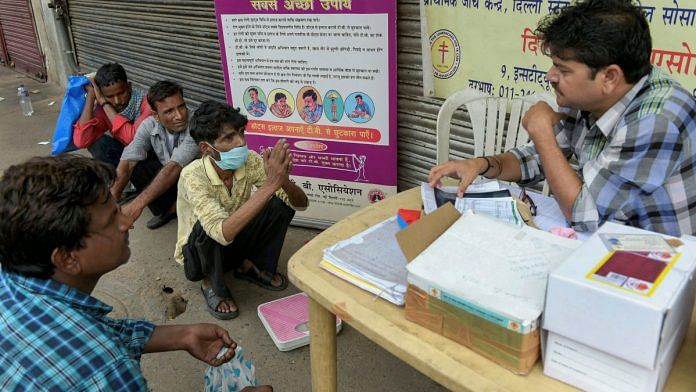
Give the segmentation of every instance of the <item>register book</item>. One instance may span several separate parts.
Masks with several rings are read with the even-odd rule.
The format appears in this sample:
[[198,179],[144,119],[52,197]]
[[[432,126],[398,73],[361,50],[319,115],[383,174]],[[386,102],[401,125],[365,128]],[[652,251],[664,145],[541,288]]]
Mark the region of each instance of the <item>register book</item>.
[[392,217],[348,239],[339,242],[331,247],[324,250],[324,257],[320,263],[320,267],[333,274],[396,305],[404,305],[407,283],[407,273],[406,269],[407,261],[397,242],[395,235],[401,229],[397,221],[396,217]]

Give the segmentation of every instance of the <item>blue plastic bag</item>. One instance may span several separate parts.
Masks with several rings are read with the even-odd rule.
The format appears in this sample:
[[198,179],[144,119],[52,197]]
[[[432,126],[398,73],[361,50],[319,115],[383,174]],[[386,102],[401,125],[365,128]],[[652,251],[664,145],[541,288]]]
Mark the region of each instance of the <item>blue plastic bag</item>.
[[68,76],[68,83],[60,112],[57,121],[53,137],[51,155],[56,155],[62,153],[72,151],[77,149],[73,142],[73,124],[77,121],[81,114],[85,104],[86,99],[84,86],[90,84],[89,78],[83,76]]
[[[245,387],[252,386],[258,386],[259,383],[255,375],[255,368],[251,361],[244,356],[244,351],[241,346],[237,346],[235,350],[235,356],[228,362],[216,367],[208,367],[205,373],[204,382],[204,392],[241,392]],[[221,356],[226,350],[225,348],[217,357]]]

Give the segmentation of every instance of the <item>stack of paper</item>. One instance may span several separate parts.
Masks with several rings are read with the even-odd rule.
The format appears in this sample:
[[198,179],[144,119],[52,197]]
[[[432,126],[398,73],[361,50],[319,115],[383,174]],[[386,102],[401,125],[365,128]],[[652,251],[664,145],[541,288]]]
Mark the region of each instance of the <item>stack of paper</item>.
[[426,183],[422,183],[421,190],[425,214],[430,213],[448,201],[453,203],[456,209],[461,213],[469,210],[509,222],[519,226],[523,226],[524,222],[517,207],[517,202],[511,195],[509,190],[500,187],[500,184],[496,181],[488,181],[470,185],[467,189],[462,198],[457,197],[457,186],[445,186],[433,189]]
[[495,219],[467,212],[425,250],[408,265],[408,282],[443,301],[466,310],[476,309],[476,314],[502,326],[517,325],[522,333],[536,329],[538,319],[544,307],[545,292],[548,273],[580,245],[579,241],[565,239],[527,226],[516,227]]
[[395,216],[382,222],[346,240],[339,242],[331,247],[324,250],[324,257],[320,264],[323,269],[353,284],[377,295],[397,305],[403,305],[407,284],[407,273],[406,269],[407,261],[397,242],[395,235],[400,229]]
[[[421,184],[421,194],[425,213],[429,214],[448,201],[452,203],[460,213],[469,210],[498,218],[516,224],[522,221],[517,210],[517,203],[512,201],[511,195],[519,195],[522,189],[513,184],[503,184],[495,181],[484,181],[472,184],[468,188],[463,198],[457,198],[457,186],[444,186],[434,189],[426,183]],[[569,227],[565,217],[556,201],[553,197],[527,191],[527,195],[532,199],[537,208],[537,215],[533,217],[534,224],[543,231],[549,231],[555,227]],[[576,232],[578,239],[582,241],[586,240],[593,233],[585,232]],[[505,192],[502,196],[497,192]]]

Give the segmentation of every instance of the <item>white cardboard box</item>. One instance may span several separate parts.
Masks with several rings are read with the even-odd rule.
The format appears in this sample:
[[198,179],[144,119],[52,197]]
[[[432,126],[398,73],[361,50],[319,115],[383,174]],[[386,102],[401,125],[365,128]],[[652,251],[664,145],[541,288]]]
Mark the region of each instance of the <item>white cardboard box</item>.
[[[628,289],[631,278],[615,277],[623,280],[624,288],[596,279],[595,271],[609,253],[609,249],[600,234],[656,234],[647,231],[611,223],[607,223],[563,263],[552,272],[549,277],[543,327],[546,332],[544,347],[544,374],[587,390],[608,391],[650,391],[661,390],[686,332],[694,302],[696,255],[696,242],[692,236],[681,237],[684,245],[678,248],[680,257],[671,263],[654,283],[641,286],[642,291]],[[608,275],[603,279],[610,280],[615,276]]]

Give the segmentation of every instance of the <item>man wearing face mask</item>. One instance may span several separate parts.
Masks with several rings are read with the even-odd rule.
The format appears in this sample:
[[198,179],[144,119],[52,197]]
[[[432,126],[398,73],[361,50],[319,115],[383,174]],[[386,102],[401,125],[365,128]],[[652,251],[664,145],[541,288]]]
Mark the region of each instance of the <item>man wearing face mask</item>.
[[81,116],[73,126],[73,142],[77,148],[87,148],[96,159],[110,164],[117,167],[124,147],[131,143],[139,126],[151,113],[150,106],[143,91],[132,87],[124,69],[119,63],[109,63],[100,67],[90,85],[86,86],[86,99]]
[[[201,289],[209,311],[215,318],[228,319],[236,317],[239,311],[223,276],[232,270],[237,278],[252,282],[270,290],[280,291],[287,287],[288,279],[277,271],[278,260],[287,229],[296,209],[305,209],[309,203],[302,189],[289,180],[292,159],[288,144],[282,138],[271,151],[266,149],[261,156],[247,148],[244,133],[247,120],[238,110],[219,102],[207,101],[200,106],[191,119],[191,135],[203,154],[202,158],[194,161],[182,170],[178,186],[177,206],[179,227],[175,255],[176,261],[184,265],[186,276],[191,281],[203,280]],[[252,187],[257,188],[252,195]]]
[[154,217],[147,222],[148,229],[157,229],[176,217],[176,186],[182,168],[200,155],[199,149],[189,134],[189,118],[187,106],[183,98],[183,88],[176,83],[169,81],[161,81],[154,84],[148,91],[147,97],[154,114],[141,124],[132,143],[125,148],[117,168],[117,178],[110,190],[115,200],[119,200],[127,182],[131,181],[140,193],[134,200],[123,206],[122,211],[134,221],[138,219],[145,207],[149,207]]

